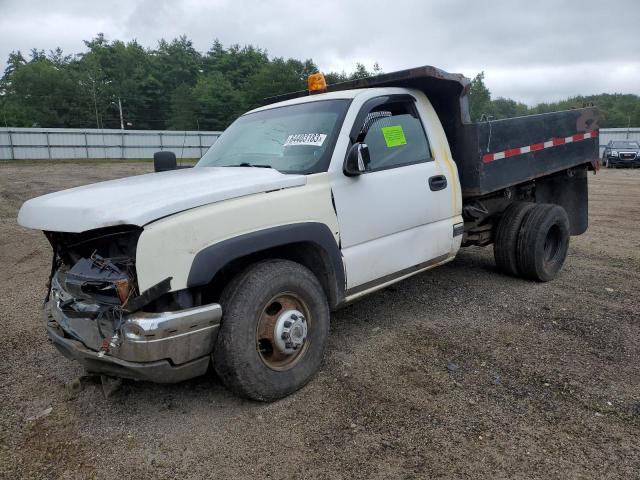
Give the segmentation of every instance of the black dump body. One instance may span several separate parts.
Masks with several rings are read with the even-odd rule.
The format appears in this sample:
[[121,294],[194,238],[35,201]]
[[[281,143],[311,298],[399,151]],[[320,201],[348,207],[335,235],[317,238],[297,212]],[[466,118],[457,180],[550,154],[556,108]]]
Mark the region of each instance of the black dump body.
[[[460,74],[452,74],[430,66],[425,66],[329,85],[327,91],[377,87],[401,87],[418,89],[427,95],[442,123],[449,142],[454,160],[458,167],[464,198],[477,197],[573,167],[595,162],[598,158],[598,111],[592,107],[500,120],[475,123],[470,122],[467,97],[471,81]],[[308,95],[307,90],[265,99],[267,103]]]
[[462,129],[462,141],[452,147],[454,158],[458,166],[464,196],[480,196],[513,185],[531,180],[573,167],[598,161],[599,146],[598,137],[598,112],[594,107],[571,110],[463,125]]

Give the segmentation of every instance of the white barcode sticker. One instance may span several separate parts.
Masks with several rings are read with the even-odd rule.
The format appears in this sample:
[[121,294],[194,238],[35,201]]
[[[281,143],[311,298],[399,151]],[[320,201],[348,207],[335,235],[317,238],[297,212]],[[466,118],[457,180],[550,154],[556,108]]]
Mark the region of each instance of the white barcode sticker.
[[326,134],[314,133],[307,134],[293,134],[288,136],[283,146],[322,146],[327,136]]

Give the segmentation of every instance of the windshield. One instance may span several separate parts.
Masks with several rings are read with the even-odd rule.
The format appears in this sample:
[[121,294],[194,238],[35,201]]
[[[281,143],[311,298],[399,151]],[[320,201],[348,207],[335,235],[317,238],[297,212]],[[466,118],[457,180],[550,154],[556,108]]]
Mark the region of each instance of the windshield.
[[612,142],[612,148],[622,149],[627,148],[636,149],[640,148],[639,144],[637,142],[631,141],[616,141]]
[[274,168],[284,173],[308,174],[326,171],[335,142],[350,100],[340,99],[316,101],[265,110],[241,116],[225,131],[199,161],[195,167],[249,166]]

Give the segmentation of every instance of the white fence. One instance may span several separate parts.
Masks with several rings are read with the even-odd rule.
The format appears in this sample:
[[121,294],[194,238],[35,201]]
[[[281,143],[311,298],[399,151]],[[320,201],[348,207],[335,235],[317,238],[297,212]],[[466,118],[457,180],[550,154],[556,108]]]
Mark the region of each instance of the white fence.
[[103,129],[55,129],[33,128],[0,128],[0,160],[45,159],[49,160],[64,159],[137,159],[152,158],[155,151],[172,150],[178,158],[200,158],[222,133],[217,131],[154,131]]
[[[152,158],[155,151],[171,150],[180,158],[199,159],[216,140],[222,132],[218,131],[157,131],[100,129],[53,129],[31,128],[0,128],[0,160],[45,159],[135,159]],[[640,141],[640,128],[609,128],[600,130],[600,157],[606,144],[611,140],[627,139]]]

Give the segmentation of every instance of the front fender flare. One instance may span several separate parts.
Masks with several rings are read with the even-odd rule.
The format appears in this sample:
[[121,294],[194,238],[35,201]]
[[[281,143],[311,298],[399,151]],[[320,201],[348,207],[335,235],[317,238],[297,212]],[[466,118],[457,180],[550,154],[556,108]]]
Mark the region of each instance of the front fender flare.
[[273,227],[241,235],[216,243],[205,248],[196,254],[188,275],[187,287],[196,287],[210,283],[218,272],[231,261],[268,249],[298,243],[312,243],[319,247],[328,255],[336,282],[336,286],[339,292],[344,292],[346,282],[341,252],[331,231],[326,224],[315,222],[303,222]]

